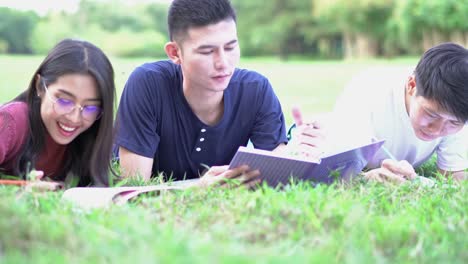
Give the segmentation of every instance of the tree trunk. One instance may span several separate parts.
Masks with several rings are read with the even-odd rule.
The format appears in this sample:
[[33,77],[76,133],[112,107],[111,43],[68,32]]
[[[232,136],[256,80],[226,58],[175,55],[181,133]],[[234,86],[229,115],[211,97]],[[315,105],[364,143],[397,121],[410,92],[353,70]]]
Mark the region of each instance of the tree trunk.
[[332,53],[331,51],[332,49],[332,43],[331,39],[325,37],[321,37],[318,41],[317,43],[318,43],[319,56],[326,57],[331,57]]
[[432,32],[432,37],[433,41],[432,46],[435,46],[444,42],[447,42],[448,40],[448,36],[439,30],[435,29],[433,29]]
[[378,53],[378,46],[377,41],[368,35],[366,34],[360,33],[356,35],[357,53],[358,58],[369,58],[376,57]]
[[355,50],[354,45],[355,41],[354,40],[354,36],[349,32],[345,32],[343,33],[344,49],[345,60],[350,60],[354,58],[355,56]]
[[450,34],[450,41],[456,43],[460,45],[465,46],[465,37],[462,31],[458,30],[453,32]]
[[468,31],[465,31],[464,34],[464,47],[467,48],[468,46]]
[[422,47],[423,51],[425,51],[432,47],[433,42],[432,39],[432,32],[428,29],[423,29],[422,36]]

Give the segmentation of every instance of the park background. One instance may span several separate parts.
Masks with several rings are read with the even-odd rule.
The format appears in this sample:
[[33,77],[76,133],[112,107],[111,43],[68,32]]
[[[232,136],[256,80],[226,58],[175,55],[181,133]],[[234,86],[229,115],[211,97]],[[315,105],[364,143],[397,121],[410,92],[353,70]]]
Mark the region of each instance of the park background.
[[[468,0],[332,0],[328,1],[310,0],[276,0],[266,1],[232,0],[238,15],[238,32],[242,58],[240,66],[256,70],[267,76],[270,80],[283,105],[284,112],[288,113],[293,105],[299,105],[306,114],[330,111],[337,96],[353,75],[366,68],[380,67],[414,67],[418,58],[426,49],[441,42],[450,41],[468,46]],[[116,83],[119,97],[130,72],[141,63],[166,58],[163,47],[168,40],[167,25],[167,12],[170,0],[139,1],[116,0],[18,1],[0,0],[0,67],[4,74],[0,81],[0,103],[10,100],[28,85],[32,73],[48,51],[62,38],[78,38],[92,42],[101,48],[110,56],[116,72]],[[291,122],[290,114],[286,114],[287,122]]]
[[[428,188],[415,184],[388,186],[357,181],[349,185],[336,184],[312,188],[309,184],[295,184],[282,191],[266,188],[253,192],[236,189],[195,190],[156,197],[145,197],[135,203],[103,210],[82,210],[60,200],[61,193],[40,193],[0,186],[0,263],[79,263],[138,263],[142,262],[211,263],[282,263],[286,262],[317,263],[468,263],[468,204],[466,183],[458,185],[437,178],[436,188]],[[238,28],[242,57],[240,66],[259,71],[269,78],[282,104],[289,125],[292,121],[288,109],[298,104],[308,115],[331,110],[336,97],[353,76],[369,68],[390,72],[394,69],[414,67],[422,53],[428,48],[440,42],[452,41],[468,47],[468,0],[288,0],[253,1],[249,0],[231,0],[238,12]],[[134,68],[142,63],[165,58],[163,46],[167,40],[166,15],[170,1],[77,0],[53,1],[12,1],[15,5],[0,0],[0,104],[9,101],[25,89],[47,51],[63,38],[78,38],[93,42],[109,55],[114,66],[119,97],[128,76]],[[419,174],[428,175],[433,172],[432,163]],[[70,2],[71,8],[63,10],[58,6]],[[26,10],[36,6],[36,11]]]
[[[433,0],[429,1],[415,0],[295,0],[291,1],[277,0],[266,1],[232,0],[238,15],[238,33],[242,57],[240,66],[256,70],[268,77],[283,104],[284,111],[288,113],[293,105],[301,106],[305,113],[312,114],[331,110],[336,97],[353,75],[366,68],[414,67],[419,56],[430,47],[442,42],[451,41],[468,47],[468,0]],[[116,72],[116,83],[119,97],[129,73],[141,63],[166,58],[163,47],[168,40],[167,25],[167,12],[170,0],[139,1],[109,0],[28,1],[10,1],[0,0],[0,66],[4,74],[1,79],[0,103],[10,100],[28,85],[32,73],[48,51],[62,38],[78,38],[92,42],[101,48],[110,56]],[[287,121],[291,122],[290,115],[286,114]]]

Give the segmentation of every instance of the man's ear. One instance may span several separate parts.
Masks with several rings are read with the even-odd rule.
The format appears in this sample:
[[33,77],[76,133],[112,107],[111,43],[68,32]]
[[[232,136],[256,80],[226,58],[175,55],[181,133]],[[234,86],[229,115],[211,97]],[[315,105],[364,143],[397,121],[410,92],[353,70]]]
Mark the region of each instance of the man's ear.
[[412,76],[409,76],[406,85],[406,93],[411,96],[413,96],[416,92],[416,80],[414,75],[410,75]]
[[180,64],[180,50],[178,44],[175,42],[174,41],[166,43],[165,47],[165,51],[170,60],[176,64]]

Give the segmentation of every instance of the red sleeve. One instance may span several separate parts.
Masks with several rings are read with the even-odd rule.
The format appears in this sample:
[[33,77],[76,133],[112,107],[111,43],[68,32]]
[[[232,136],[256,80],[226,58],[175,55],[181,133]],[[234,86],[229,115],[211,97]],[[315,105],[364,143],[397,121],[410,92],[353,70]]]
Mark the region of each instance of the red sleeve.
[[22,102],[14,102],[7,104],[0,107],[0,167],[9,167],[6,163],[13,162],[24,144],[25,143],[28,131],[28,116],[27,105]]

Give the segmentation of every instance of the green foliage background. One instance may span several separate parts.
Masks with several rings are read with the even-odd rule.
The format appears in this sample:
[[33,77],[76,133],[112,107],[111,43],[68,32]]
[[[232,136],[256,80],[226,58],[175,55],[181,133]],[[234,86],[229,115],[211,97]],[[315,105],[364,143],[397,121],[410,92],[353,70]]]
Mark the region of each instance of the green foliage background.
[[[315,0],[275,0],[267,1],[231,0],[238,13],[238,30],[243,56],[278,56],[283,59],[293,57],[322,58],[363,58],[381,56],[418,55],[424,50],[441,42],[452,41],[468,47],[468,0],[331,0],[327,1]],[[23,12],[0,7],[0,53],[45,53],[59,40],[68,37],[85,39],[94,43],[110,54],[117,56],[164,56],[163,47],[168,38],[166,22],[168,3],[149,3],[129,6],[120,0],[96,1],[82,0],[77,13],[51,13],[42,17],[30,12]]]

